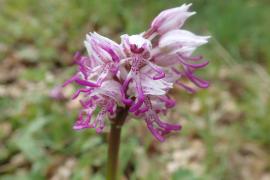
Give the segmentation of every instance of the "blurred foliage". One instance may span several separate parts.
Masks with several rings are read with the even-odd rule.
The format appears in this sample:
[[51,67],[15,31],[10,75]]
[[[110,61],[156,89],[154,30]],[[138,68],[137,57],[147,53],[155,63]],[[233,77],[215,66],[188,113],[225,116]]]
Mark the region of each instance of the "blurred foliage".
[[[82,41],[87,32],[96,31],[119,42],[119,35],[126,33],[130,34],[143,32],[152,20],[161,10],[182,4],[180,0],[102,0],[72,0],[68,1],[58,0],[37,1],[33,0],[1,0],[0,5],[0,120],[0,179],[64,179],[68,177],[72,179],[104,179],[106,160],[106,133],[97,136],[93,129],[75,133],[71,128],[78,111],[78,104],[67,99],[55,101],[48,96],[51,89],[69,77],[75,70],[72,66],[72,57],[75,51],[84,49]],[[269,21],[270,3],[266,0],[229,0],[225,1],[205,0],[194,0],[192,9],[198,14],[190,18],[185,27],[198,34],[211,35],[212,39],[208,45],[200,49],[197,53],[202,53],[211,62],[207,69],[200,73],[212,82],[212,86],[207,90],[200,91],[195,95],[189,95],[178,89],[171,93],[178,101],[178,106],[165,118],[175,122],[180,121],[184,127],[182,133],[172,135],[164,144],[157,143],[146,130],[145,124],[132,118],[123,129],[120,160],[122,174],[128,179],[185,179],[189,180],[202,179],[255,179],[270,178],[270,135],[270,76],[270,48]],[[70,95],[72,88],[65,92]]]

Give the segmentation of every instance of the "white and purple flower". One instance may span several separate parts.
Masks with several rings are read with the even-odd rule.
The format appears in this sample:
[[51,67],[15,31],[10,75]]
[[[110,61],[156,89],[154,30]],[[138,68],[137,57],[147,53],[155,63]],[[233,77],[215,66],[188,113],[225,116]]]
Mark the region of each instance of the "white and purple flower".
[[[200,88],[206,88],[209,86],[208,82],[196,76],[195,71],[208,65],[208,61],[204,61],[201,56],[192,56],[193,52],[200,46],[207,43],[209,36],[198,36],[186,30],[180,30],[187,18],[196,13],[187,11],[192,4],[185,4],[177,8],[168,9],[160,13],[153,21],[150,27],[146,32],[135,35],[129,35],[125,34],[121,36],[121,43],[119,44],[111,40],[96,33],[87,34],[85,42],[88,55],[84,56],[79,53],[75,53],[75,61],[78,66],[78,72],[63,84],[65,86],[70,83],[74,82],[83,87],[73,94],[72,99],[77,98],[81,93],[83,95],[80,101],[83,107],[73,128],[77,130],[88,128],[95,128],[98,133],[102,132],[105,126],[105,117],[113,118],[115,115],[117,107],[125,107],[135,116],[144,120],[151,133],[160,141],[164,141],[164,135],[181,129],[180,125],[168,123],[160,120],[160,115],[164,114],[175,105],[175,101],[168,96],[168,91],[173,88],[173,85],[178,85],[190,93],[194,93],[196,90],[185,83],[187,80],[191,82],[196,86]],[[92,114],[99,108],[99,112],[95,120],[91,120]]]

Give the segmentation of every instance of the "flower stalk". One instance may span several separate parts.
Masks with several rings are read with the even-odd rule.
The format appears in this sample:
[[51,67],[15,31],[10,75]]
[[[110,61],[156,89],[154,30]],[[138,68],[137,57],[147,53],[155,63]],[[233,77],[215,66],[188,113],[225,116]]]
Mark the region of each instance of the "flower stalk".
[[118,108],[117,111],[116,117],[113,119],[111,119],[111,127],[109,135],[109,142],[108,153],[107,172],[107,180],[117,180],[118,178],[118,171],[119,165],[118,161],[120,145],[121,136],[121,132],[122,126],[125,121],[128,114],[128,109],[126,108]]

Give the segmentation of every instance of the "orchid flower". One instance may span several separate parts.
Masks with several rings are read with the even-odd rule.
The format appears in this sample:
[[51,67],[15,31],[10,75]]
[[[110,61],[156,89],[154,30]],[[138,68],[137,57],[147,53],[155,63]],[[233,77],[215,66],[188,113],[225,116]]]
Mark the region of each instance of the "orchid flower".
[[120,59],[123,58],[123,53],[119,45],[111,40],[96,33],[91,33],[90,35],[86,35],[86,39],[84,43],[86,47],[89,56],[81,56],[80,53],[76,53],[74,59],[75,57],[75,62],[79,67],[79,72],[70,79],[64,83],[64,86],[74,81],[80,85],[86,86],[94,88],[100,86],[105,79],[110,78],[118,72],[119,64]]
[[151,42],[140,35],[134,35],[130,36],[126,35],[122,35],[122,46],[127,57],[127,58],[126,62],[129,63],[130,67],[129,73],[128,73],[126,78],[123,84],[123,88],[122,92],[124,93],[123,99],[128,105],[130,101],[125,98],[125,93],[128,88],[129,83],[130,83],[132,79],[135,83],[136,94],[137,100],[130,108],[130,112],[133,112],[137,110],[142,104],[145,98],[144,88],[142,84],[142,79],[147,76],[147,74],[142,72],[142,68],[143,70],[145,66],[146,67],[150,68],[155,71],[156,74],[152,77],[152,80],[157,80],[161,79],[166,76],[161,67],[158,66],[151,62],[151,48],[152,50]]
[[[78,118],[73,127],[73,129],[78,130],[84,129],[87,128],[96,128],[96,130],[99,134],[102,131],[105,125],[104,120],[105,116],[107,115],[111,117],[115,115],[117,104],[121,104],[121,102],[120,85],[119,83],[113,80],[108,80],[103,83],[101,87],[97,88],[96,88],[90,93],[85,93],[86,97],[85,99],[80,101],[83,107],[83,109],[80,113]],[[100,109],[100,111],[97,116],[93,123],[90,124],[92,115],[94,111],[95,111],[98,106]]]
[[[194,56],[193,53],[198,47],[208,42],[209,36],[198,36],[186,30],[181,29],[187,19],[196,13],[189,11],[191,4],[185,4],[179,7],[166,10],[161,12],[152,22],[148,30],[142,33],[133,35],[125,34],[121,36],[121,43],[117,43],[96,33],[87,34],[84,42],[88,55],[86,56],[76,53],[74,57],[76,63],[78,67],[78,72],[63,84],[65,86],[73,82],[81,86],[72,96],[73,99],[81,96],[82,109],[76,122],[73,128],[77,130],[88,128],[95,128],[98,133],[102,132],[106,124],[104,120],[107,116],[110,119],[116,115],[117,108],[121,107],[127,109],[132,115],[145,121],[149,130],[158,141],[165,141],[165,135],[171,132],[180,130],[182,126],[175,124],[165,122],[160,119],[160,115],[165,115],[168,110],[174,107],[176,103],[168,94],[170,89],[176,84],[190,93],[196,93],[195,89],[186,84],[186,81],[192,82],[196,86],[200,88],[206,88],[210,85],[207,81],[202,79],[195,74],[198,69],[202,69],[208,65],[208,61],[204,60],[202,56]],[[93,114],[97,109],[101,109],[94,121],[91,121]]]

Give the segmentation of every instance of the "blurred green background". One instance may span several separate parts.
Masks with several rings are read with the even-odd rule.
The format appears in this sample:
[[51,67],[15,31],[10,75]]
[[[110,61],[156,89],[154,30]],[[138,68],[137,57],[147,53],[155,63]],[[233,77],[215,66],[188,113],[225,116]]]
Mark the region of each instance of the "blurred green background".
[[[106,163],[106,146],[108,128],[102,135],[97,135],[94,130],[76,132],[71,129],[79,108],[78,102],[67,99],[59,101],[54,100],[49,97],[51,89],[60,84],[74,73],[76,68],[72,64],[72,56],[76,50],[84,51],[83,42],[86,32],[95,31],[119,42],[119,35],[126,33],[130,34],[144,31],[155,16],[162,10],[189,2],[193,3],[192,9],[198,13],[189,19],[184,27],[198,34],[213,36],[208,44],[195,53],[204,55],[210,62],[209,66],[199,73],[211,82],[211,88],[202,90],[195,95],[190,95],[177,88],[171,93],[177,100],[177,106],[164,119],[183,124],[183,130],[168,137],[166,142],[160,143],[153,138],[142,121],[132,119],[124,126],[120,156],[122,179],[157,180],[202,180],[270,180],[270,174],[270,70],[270,0],[229,0],[225,1],[209,0],[180,1],[180,0],[74,0],[67,1],[61,0],[0,0],[0,180],[28,180],[51,179],[55,180],[76,179],[91,179],[95,180],[104,179]],[[68,97],[75,89],[71,86],[64,91]]]

